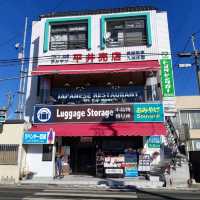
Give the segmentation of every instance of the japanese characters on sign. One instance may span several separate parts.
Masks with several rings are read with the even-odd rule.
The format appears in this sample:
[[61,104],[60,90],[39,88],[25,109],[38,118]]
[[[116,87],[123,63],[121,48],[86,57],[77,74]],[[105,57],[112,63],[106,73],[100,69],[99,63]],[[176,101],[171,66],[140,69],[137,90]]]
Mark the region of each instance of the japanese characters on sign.
[[160,148],[161,140],[160,136],[150,136],[148,139],[148,147],[151,148]]
[[121,52],[113,52],[110,54],[106,52],[101,52],[97,54],[91,53],[89,53],[85,55],[81,53],[77,53],[70,55],[71,54],[59,55],[51,55],[51,64],[67,64],[74,63],[72,64],[89,63],[99,63],[114,62],[118,62],[123,61],[124,58],[126,62],[127,61],[140,60],[145,60],[145,53],[142,49],[141,51],[127,51],[125,54]]
[[163,122],[164,120],[164,116],[163,105],[159,103],[135,103],[134,105],[133,103],[134,117],[134,121],[137,122]]
[[28,132],[30,131],[24,132],[23,140],[23,144],[54,144],[55,138],[55,132],[52,130],[48,131],[50,132]]
[[173,72],[171,59],[169,59],[165,58],[167,59],[162,59],[160,60],[161,68],[161,73],[162,89],[163,97],[171,97],[175,95],[174,88]]

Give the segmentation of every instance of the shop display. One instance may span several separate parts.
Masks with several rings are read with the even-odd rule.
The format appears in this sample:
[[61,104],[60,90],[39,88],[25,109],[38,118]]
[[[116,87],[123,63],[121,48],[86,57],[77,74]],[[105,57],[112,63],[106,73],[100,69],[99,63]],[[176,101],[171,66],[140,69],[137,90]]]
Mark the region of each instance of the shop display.
[[139,155],[139,160],[138,171],[141,172],[149,172],[150,170],[150,161],[151,163],[150,159],[150,155],[148,154],[143,154]]
[[128,177],[134,177],[138,176],[137,161],[137,154],[138,153],[129,151],[125,153],[125,176]]
[[124,156],[122,155],[118,155],[120,156],[109,156],[105,157],[104,166],[105,172],[105,176],[119,177],[123,177],[124,175]]

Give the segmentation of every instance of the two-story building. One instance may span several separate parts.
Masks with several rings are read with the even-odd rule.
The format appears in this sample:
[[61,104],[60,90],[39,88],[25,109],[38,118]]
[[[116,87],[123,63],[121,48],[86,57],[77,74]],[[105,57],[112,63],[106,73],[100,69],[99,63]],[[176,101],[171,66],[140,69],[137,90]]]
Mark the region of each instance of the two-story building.
[[147,172],[150,164],[150,157],[143,158],[144,166],[139,161],[139,153],[151,156],[159,161],[161,153],[160,148],[164,142],[167,131],[164,124],[164,117],[172,112],[169,108],[173,108],[174,87],[167,17],[167,13],[151,7],[131,7],[127,8],[121,8],[74,12],[52,13],[40,16],[40,21],[33,21],[30,52],[30,56],[33,60],[29,66],[29,74],[26,101],[26,119],[32,123],[32,127],[24,136],[24,143],[27,147],[27,153],[26,162],[30,171],[37,176],[54,176],[54,155],[59,154],[63,156],[64,169],[65,173],[80,173],[95,174],[100,176],[114,174],[129,176],[134,176],[138,174],[138,167],[145,167],[145,158],[147,165]]

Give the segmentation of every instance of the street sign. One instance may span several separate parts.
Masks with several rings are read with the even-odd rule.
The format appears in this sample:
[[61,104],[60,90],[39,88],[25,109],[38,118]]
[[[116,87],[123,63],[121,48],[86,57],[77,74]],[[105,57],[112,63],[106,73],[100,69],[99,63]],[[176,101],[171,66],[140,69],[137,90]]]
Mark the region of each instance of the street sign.
[[183,64],[178,64],[178,67],[181,68],[187,68],[193,66],[189,63],[185,63]]
[[6,110],[0,110],[0,123],[5,123],[6,119]]

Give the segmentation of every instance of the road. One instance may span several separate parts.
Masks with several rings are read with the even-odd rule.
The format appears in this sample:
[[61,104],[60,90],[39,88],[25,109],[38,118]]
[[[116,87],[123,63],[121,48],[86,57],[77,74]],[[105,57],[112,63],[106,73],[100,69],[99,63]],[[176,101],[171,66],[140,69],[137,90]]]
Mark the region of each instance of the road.
[[135,199],[162,200],[179,200],[186,199],[184,200],[200,199],[200,191],[186,191],[180,190],[182,191],[162,190],[143,190],[131,188],[116,189],[96,188],[69,187],[53,185],[47,186],[34,186],[28,185],[30,186],[0,186],[0,200],[57,200],[61,200],[65,199],[70,200],[76,199],[77,200],[119,200],[123,199],[126,200]]

